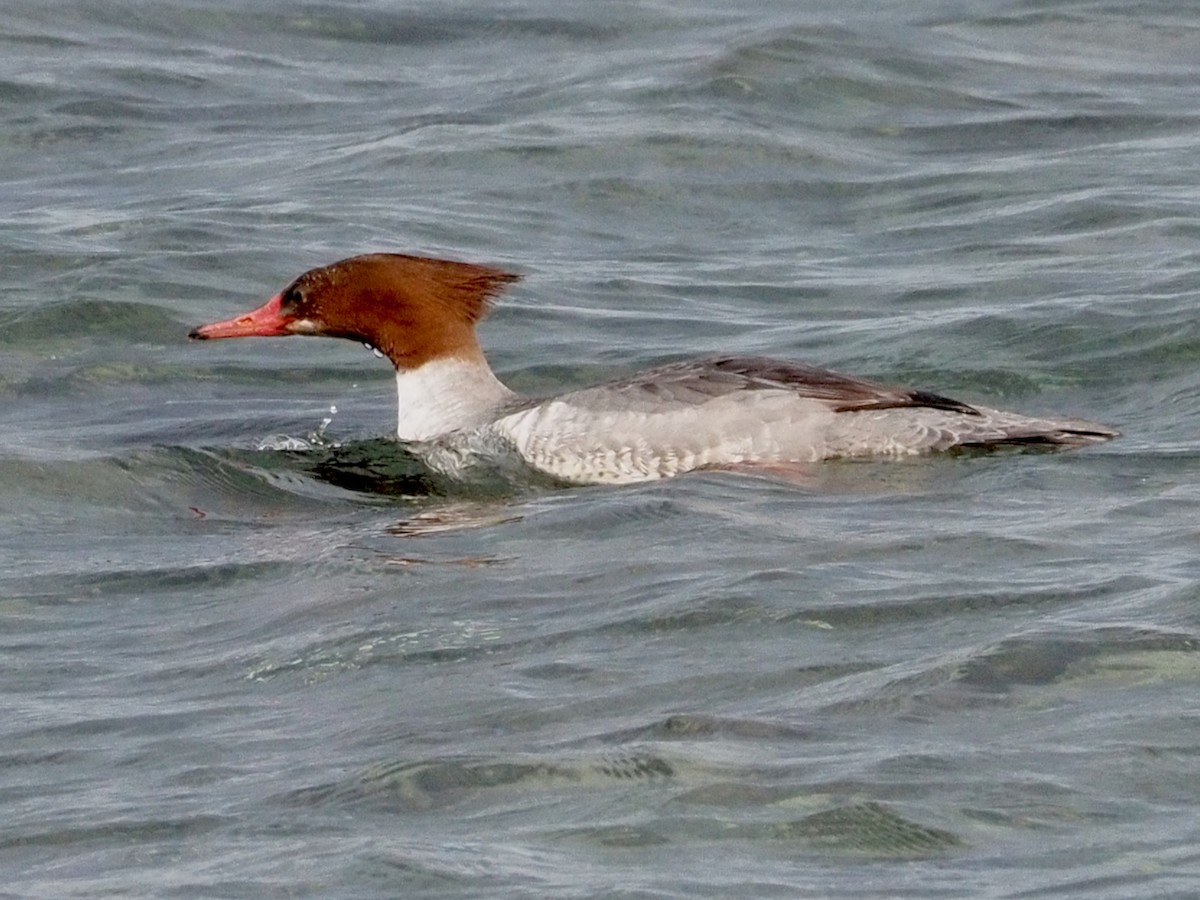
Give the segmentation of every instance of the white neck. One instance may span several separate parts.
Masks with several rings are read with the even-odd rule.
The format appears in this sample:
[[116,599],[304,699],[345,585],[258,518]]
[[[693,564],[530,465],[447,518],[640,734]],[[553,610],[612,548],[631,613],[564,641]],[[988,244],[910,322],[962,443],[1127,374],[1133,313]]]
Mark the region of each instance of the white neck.
[[450,357],[430,361],[415,369],[397,369],[398,413],[397,437],[403,441],[424,441],[487,421],[495,410],[515,395],[499,381],[482,358],[473,360]]

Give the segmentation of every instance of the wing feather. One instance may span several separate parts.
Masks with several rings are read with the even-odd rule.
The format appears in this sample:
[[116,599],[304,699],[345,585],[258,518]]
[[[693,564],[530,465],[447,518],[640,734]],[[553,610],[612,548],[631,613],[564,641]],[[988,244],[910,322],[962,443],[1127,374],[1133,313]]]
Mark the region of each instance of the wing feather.
[[665,406],[696,406],[740,392],[780,391],[824,403],[831,411],[840,412],[925,407],[972,416],[981,415],[976,408],[952,399],[928,392],[895,387],[809,365],[760,357],[723,356],[661,366],[630,377],[571,392],[561,397],[564,402],[592,408],[661,409]]

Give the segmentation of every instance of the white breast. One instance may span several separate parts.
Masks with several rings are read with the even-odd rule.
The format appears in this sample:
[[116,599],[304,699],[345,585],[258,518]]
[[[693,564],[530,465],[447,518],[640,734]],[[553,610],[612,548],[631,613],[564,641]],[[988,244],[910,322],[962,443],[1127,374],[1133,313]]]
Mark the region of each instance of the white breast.
[[499,381],[485,363],[451,357],[430,361],[415,369],[397,370],[398,417],[397,438],[403,441],[427,441],[453,432],[476,427],[492,419],[498,409],[513,398],[513,393]]
[[558,399],[503,417],[488,428],[505,438],[530,465],[557,478],[574,482],[626,483],[672,476],[698,467],[786,461],[812,461],[825,457],[824,435],[834,414],[821,404],[799,398],[788,392],[761,391],[719,398],[698,406],[669,406],[661,410],[622,411],[586,409]]

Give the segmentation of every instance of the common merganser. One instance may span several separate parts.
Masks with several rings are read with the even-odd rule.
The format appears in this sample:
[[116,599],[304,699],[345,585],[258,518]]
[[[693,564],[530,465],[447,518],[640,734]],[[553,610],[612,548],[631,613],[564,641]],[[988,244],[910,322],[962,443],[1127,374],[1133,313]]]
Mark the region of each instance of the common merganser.
[[894,387],[798,363],[758,357],[723,356],[665,365],[629,377],[543,399],[519,397],[496,378],[481,350],[474,330],[498,292],[520,277],[493,267],[416,256],[380,253],[353,257],[306,272],[256,310],[192,330],[191,339],[324,334],[364,342],[386,355],[395,367],[398,393],[398,437],[435,469],[455,476],[474,466],[517,457],[535,470],[572,483],[628,483],[667,477],[702,468],[783,468],[839,457],[895,456],[960,447],[1016,445],[1080,446],[1114,438],[1119,432],[1087,421],[1034,418],[969,404],[927,392]]

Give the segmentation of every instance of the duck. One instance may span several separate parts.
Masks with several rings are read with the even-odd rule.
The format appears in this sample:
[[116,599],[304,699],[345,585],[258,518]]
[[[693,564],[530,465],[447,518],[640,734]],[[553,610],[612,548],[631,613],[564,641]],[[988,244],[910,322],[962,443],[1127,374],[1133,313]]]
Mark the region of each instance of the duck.
[[188,335],[194,341],[250,337],[325,336],[366,343],[393,364],[397,391],[397,439],[434,471],[459,478],[479,467],[516,464],[570,484],[628,484],[672,477],[696,470],[781,471],[835,459],[892,458],[954,450],[1010,447],[1073,448],[1108,441],[1120,435],[1114,428],[1081,419],[1033,417],[862,378],[803,363],[751,355],[718,355],[661,365],[631,375],[545,397],[525,397],[508,388],[491,370],[475,332],[500,292],[521,276],[494,266],[399,253],[369,253],[307,270],[255,310],[194,328]]

